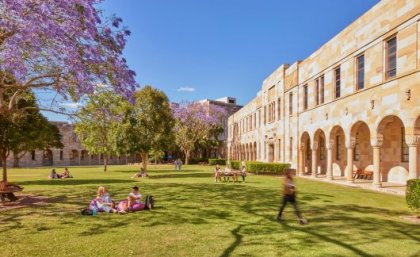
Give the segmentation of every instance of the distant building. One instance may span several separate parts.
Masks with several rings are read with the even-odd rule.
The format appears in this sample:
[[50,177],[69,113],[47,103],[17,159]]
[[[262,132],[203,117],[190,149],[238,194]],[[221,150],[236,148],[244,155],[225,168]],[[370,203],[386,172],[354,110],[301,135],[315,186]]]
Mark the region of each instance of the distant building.
[[[57,125],[62,136],[61,141],[64,146],[62,149],[54,148],[42,150],[37,150],[28,152],[19,160],[19,167],[55,166],[91,165],[99,165],[103,164],[104,159],[102,155],[92,155],[81,146],[77,136],[74,132],[74,125],[64,122],[51,122]],[[127,155],[122,156],[111,156],[108,160],[108,165],[135,163],[140,162],[140,157],[137,155]],[[8,166],[13,166],[13,157],[11,154],[8,159]]]
[[216,149],[208,149],[208,152],[203,155],[202,157],[216,158],[220,157],[221,158],[227,158],[227,154],[226,149],[227,149],[228,127],[228,117],[230,116],[242,108],[243,107],[236,103],[236,98],[232,97],[224,97],[214,100],[204,99],[197,102],[207,106],[213,105],[221,107],[227,112],[226,118],[222,120],[223,133],[217,138],[222,141],[222,145]]

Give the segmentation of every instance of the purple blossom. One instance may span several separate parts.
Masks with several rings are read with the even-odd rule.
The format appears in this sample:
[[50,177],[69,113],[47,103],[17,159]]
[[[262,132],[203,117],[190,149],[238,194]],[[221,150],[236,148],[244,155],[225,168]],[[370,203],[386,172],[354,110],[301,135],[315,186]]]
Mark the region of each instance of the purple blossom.
[[121,55],[126,43],[126,38],[129,34],[125,28],[119,29],[123,19],[116,17],[104,23],[100,12],[95,6],[103,0],[45,0],[41,1],[25,0],[2,0],[0,7],[1,16],[6,18],[0,19],[0,73],[13,75],[19,85],[38,85],[42,83],[52,85],[60,93],[64,95],[70,93],[74,100],[88,93],[92,93],[99,83],[110,85],[119,94],[131,99],[137,85],[134,71],[130,70],[126,62]]

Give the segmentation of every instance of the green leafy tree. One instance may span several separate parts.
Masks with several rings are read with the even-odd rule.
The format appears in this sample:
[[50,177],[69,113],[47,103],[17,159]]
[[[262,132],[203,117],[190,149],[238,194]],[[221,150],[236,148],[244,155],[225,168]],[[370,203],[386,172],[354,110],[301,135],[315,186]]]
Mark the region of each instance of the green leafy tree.
[[91,154],[103,155],[104,172],[107,171],[108,160],[110,156],[114,154],[119,155],[127,153],[127,149],[124,143],[125,121],[130,104],[122,97],[106,89],[101,89],[90,95],[85,106],[81,108],[77,116],[75,126],[75,132],[78,136],[81,143]]
[[173,136],[172,132],[174,123],[170,106],[169,100],[165,93],[157,89],[147,85],[135,93],[135,103],[130,112],[129,126],[127,127],[126,139],[131,153],[140,153],[144,170],[147,171],[148,158],[150,151],[159,151],[167,148],[173,140]]
[[51,123],[42,115],[40,113],[26,117],[29,119],[27,121],[17,128],[16,137],[20,138],[19,142],[12,148],[13,158],[13,167],[19,167],[19,162],[22,157],[29,151],[36,150],[42,150],[48,148],[62,148],[61,136],[60,132],[58,128],[55,124]]
[[[2,163],[3,175],[3,181],[7,183],[7,160],[11,152],[19,154],[28,150],[38,149],[42,149],[46,147],[62,147],[60,140],[60,136],[58,132],[58,128],[54,125],[49,123],[45,117],[40,113],[33,93],[28,90],[19,93],[19,97],[16,100],[16,111],[0,115],[0,158]],[[6,100],[15,95],[17,89],[9,89],[4,91],[4,96]]]
[[159,150],[151,149],[149,153],[149,157],[150,155],[153,160],[154,160],[155,164],[156,165],[158,161],[159,161],[164,157],[165,153],[163,150],[157,149]]

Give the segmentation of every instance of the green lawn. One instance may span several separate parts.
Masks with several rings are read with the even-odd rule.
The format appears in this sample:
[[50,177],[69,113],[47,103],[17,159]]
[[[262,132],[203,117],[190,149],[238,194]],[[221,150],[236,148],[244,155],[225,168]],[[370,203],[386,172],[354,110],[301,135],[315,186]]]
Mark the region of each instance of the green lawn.
[[[26,187],[24,192],[49,197],[49,204],[0,212],[0,256],[141,256],[199,256],[405,256],[420,256],[420,226],[402,221],[399,216],[408,214],[404,198],[351,188],[344,187],[301,179],[297,180],[299,202],[303,213],[310,223],[303,227],[296,222],[291,206],[286,209],[285,222],[279,225],[275,220],[281,195],[281,178],[264,176],[248,176],[248,183],[214,183],[210,167],[191,166],[181,172],[172,171],[172,166],[151,167],[149,178],[137,181],[130,178],[137,168],[133,166],[111,166],[106,174],[99,167],[73,167],[69,169],[76,178],[69,180],[47,180],[49,169],[26,169],[10,170],[9,179]],[[157,206],[155,210],[124,215],[110,214],[101,214],[97,216],[80,216],[80,211],[94,196],[98,185],[106,185],[115,200],[125,198],[131,186],[138,185],[143,194],[154,194]]]

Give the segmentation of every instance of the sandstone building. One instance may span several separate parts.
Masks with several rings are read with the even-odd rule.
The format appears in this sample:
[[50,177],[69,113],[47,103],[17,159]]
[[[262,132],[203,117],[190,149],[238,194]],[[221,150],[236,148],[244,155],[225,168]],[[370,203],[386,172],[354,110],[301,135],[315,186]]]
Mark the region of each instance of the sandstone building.
[[[85,165],[102,165],[104,160],[103,155],[92,155],[82,147],[74,130],[74,125],[64,122],[53,122],[59,129],[61,136],[62,136],[61,141],[64,146],[62,149],[52,148],[53,149],[37,150],[28,152],[20,159],[19,166],[24,167],[49,166],[62,166]],[[126,155],[122,156],[111,156],[108,160],[108,165],[119,164],[137,163],[141,160],[139,155]],[[13,163],[13,156],[9,156],[8,163],[10,167]]]
[[382,182],[404,183],[408,178],[419,178],[420,172],[420,0],[383,0],[355,21],[303,61],[282,65],[264,80],[257,96],[236,113],[229,117],[228,142],[229,159],[233,159],[291,163],[300,175],[323,176],[328,178],[345,177],[348,181],[353,181],[353,172],[371,172],[373,185],[380,186]]

